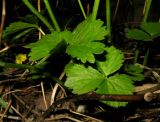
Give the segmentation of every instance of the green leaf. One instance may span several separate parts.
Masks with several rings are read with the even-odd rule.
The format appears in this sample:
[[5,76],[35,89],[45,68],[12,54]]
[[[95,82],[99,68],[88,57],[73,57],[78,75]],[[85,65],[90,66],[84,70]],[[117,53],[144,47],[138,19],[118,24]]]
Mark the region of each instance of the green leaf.
[[158,22],[147,22],[149,23],[145,23],[141,25],[141,28],[150,34],[152,38],[153,39],[159,36],[160,36],[160,23]]
[[[123,74],[115,74],[115,75],[108,78],[104,81],[101,84],[96,91],[96,93],[103,94],[110,94],[108,95],[114,94],[112,95],[116,94],[117,96],[117,94],[121,95],[119,94],[126,95],[132,95],[134,90],[134,85],[133,87],[132,80],[127,75]],[[105,103],[113,107],[117,107],[126,106],[127,102],[123,102],[109,101],[102,101]]]
[[38,28],[38,26],[37,25],[24,22],[13,22],[15,23],[11,23],[9,26],[9,27],[6,28],[3,32],[3,38],[6,38],[8,35],[13,34],[19,31],[21,31],[25,29],[32,28]]
[[63,32],[60,33],[55,31],[56,32],[51,33],[53,34],[48,34],[44,36],[43,37],[42,39],[34,43],[32,43],[28,45],[24,46],[27,48],[31,48],[31,52],[29,54],[30,58],[28,58],[32,61],[35,61],[48,56],[48,54],[49,56],[52,50],[53,50],[62,42],[63,38]]
[[[121,66],[124,61],[123,59],[123,55],[120,50],[116,49],[116,48],[112,46],[110,47],[106,47],[105,50],[107,54],[105,55],[106,59],[105,61],[97,61],[97,64],[98,70],[95,69],[89,66],[90,67],[85,67],[84,65],[72,64],[67,65],[65,69],[67,77],[65,84],[69,89],[73,89],[73,93],[77,94],[81,94],[86,93],[91,91],[95,91],[100,94],[108,94],[110,95],[115,94],[130,95],[133,93],[134,87],[132,84],[132,80],[130,76],[123,74],[117,74],[113,75],[112,73],[113,73],[120,69]],[[113,107],[117,107],[124,106],[128,103],[126,102],[120,102],[107,101],[103,102]]]
[[71,32],[67,30],[63,30],[65,31],[61,32],[61,35],[66,42],[70,39],[71,36]]
[[94,69],[91,67],[87,67],[87,68],[82,65],[74,64],[70,64],[68,65],[67,65],[65,69],[67,77],[67,79],[65,83],[65,86],[69,87],[69,89],[73,89],[73,93],[77,94],[81,94],[86,93],[90,91],[94,91],[98,86],[100,84],[101,84],[104,79],[104,76],[99,72],[95,69]]
[[140,81],[144,80],[144,74],[142,74],[143,70],[142,68],[136,65],[127,65],[126,67],[125,65],[125,70],[126,72],[133,81]]
[[110,47],[106,47],[105,50],[107,53],[105,57],[106,59],[106,61],[97,61],[98,69],[107,76],[113,73],[119,69],[120,69],[120,68],[122,65],[124,61],[123,57],[124,59],[124,57],[121,51],[112,46]]
[[[4,101],[0,96],[0,106],[3,108],[7,108],[8,104],[6,101]],[[8,112],[13,113],[13,110],[11,109],[8,110],[10,111]]]
[[136,29],[129,29],[126,34],[126,37],[130,39],[140,40],[145,41],[151,41],[152,40],[151,36],[142,30]]
[[30,28],[28,29],[27,29],[19,33],[15,36],[14,36],[12,40],[15,41],[17,40],[18,42],[18,39],[27,34],[30,35],[27,33],[32,32],[33,29],[34,31],[34,28]]
[[30,14],[26,15],[26,16],[21,18],[22,21],[25,22],[38,25],[39,21],[39,20],[36,16],[32,14]]
[[99,41],[104,39],[104,38],[108,33],[105,26],[101,26],[103,25],[103,22],[100,20],[92,20],[92,18],[90,15],[89,17],[77,26],[70,36],[71,37],[67,40],[66,40],[69,45],[67,48],[66,52],[73,57],[75,57],[80,60],[84,63],[87,61],[91,63],[94,63],[95,61],[94,54],[98,54],[103,53],[104,49],[104,44]]
[[94,53],[95,54],[100,54],[102,53],[104,49],[104,45],[102,43],[96,42],[87,42],[85,43],[81,43],[77,45],[70,45],[68,49],[67,47],[67,53],[72,55],[72,57],[77,57],[77,59],[79,59],[84,63],[87,61],[91,63],[94,63],[95,61]]

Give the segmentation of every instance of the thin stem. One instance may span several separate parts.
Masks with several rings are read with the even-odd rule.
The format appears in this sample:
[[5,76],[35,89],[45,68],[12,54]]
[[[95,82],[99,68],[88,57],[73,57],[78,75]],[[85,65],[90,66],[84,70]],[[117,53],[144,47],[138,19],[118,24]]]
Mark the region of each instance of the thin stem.
[[146,22],[147,22],[148,14],[151,6],[152,0],[145,0],[144,12],[144,16],[143,19],[142,24]]
[[60,32],[60,28],[57,22],[53,12],[49,3],[48,0],[44,0],[44,2],[50,17],[56,29],[56,30]]
[[95,0],[94,3],[92,14],[92,18],[95,19],[96,19],[98,11],[100,0]]
[[137,48],[134,53],[135,53],[134,59],[134,63],[137,63],[139,54],[139,50]]
[[36,65],[40,65],[41,64],[48,59],[50,55],[47,55],[47,56],[41,59]]
[[49,29],[51,32],[54,30],[53,28],[44,16],[41,15],[34,7],[28,0],[22,0],[25,5],[30,9],[30,11],[38,17]]
[[0,48],[1,50],[2,40],[2,33],[5,21],[6,13],[6,1],[4,0],[2,2],[2,15],[1,19],[0,32]]
[[113,18],[114,21],[115,19],[118,11],[120,0],[117,0],[116,7]]
[[[144,15],[142,23],[143,25],[146,21],[147,23],[148,14],[151,6],[152,0],[145,0],[144,13]],[[143,65],[147,65],[148,58],[150,50],[150,49],[148,46],[147,52],[145,54],[143,62]]]
[[146,52],[144,57],[143,64],[145,67],[147,64],[149,55],[150,49],[148,46],[147,52]]
[[82,5],[81,0],[78,0],[79,5],[83,15],[85,19],[87,18],[86,14]]
[[38,28],[39,32],[43,35],[45,35],[44,31],[39,27]]
[[111,43],[111,19],[110,16],[111,18],[110,11],[110,0],[106,0],[106,22],[108,33],[108,42]]
[[[37,6],[39,7],[37,7],[39,14],[41,10],[41,0],[37,0]],[[41,27],[38,28],[39,31],[38,36],[40,40],[42,38],[42,34],[40,30],[41,30]]]
[[88,2],[87,4],[87,12],[86,10],[87,17],[89,14],[90,8],[90,4]]
[[18,64],[12,63],[8,63],[1,61],[0,62],[0,67],[11,68],[17,68],[24,69],[28,69],[35,68],[33,66],[25,64]]
[[46,96],[45,95],[43,82],[41,82],[41,88],[43,99],[44,104],[46,109],[48,108],[48,105],[46,101]]

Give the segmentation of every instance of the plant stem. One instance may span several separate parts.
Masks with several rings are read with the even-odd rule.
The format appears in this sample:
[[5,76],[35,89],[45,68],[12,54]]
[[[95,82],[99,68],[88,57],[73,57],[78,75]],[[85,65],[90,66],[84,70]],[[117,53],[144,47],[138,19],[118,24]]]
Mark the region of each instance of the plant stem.
[[5,22],[6,14],[6,1],[4,0],[2,2],[2,13],[0,25],[0,48],[1,50],[2,42],[2,33]]
[[98,11],[98,7],[99,7],[100,0],[95,0],[94,3],[92,14],[93,21],[95,19],[96,19]]
[[110,11],[110,0],[106,0],[106,24],[108,32],[108,42],[111,43],[111,19],[110,16],[111,18]]
[[30,11],[38,17],[49,29],[51,32],[54,30],[50,23],[49,23],[45,17],[40,14],[28,0],[22,0],[25,5],[30,9]]
[[81,0],[78,0],[79,5],[83,15],[85,19],[87,18],[86,14],[82,5]]
[[145,67],[147,64],[149,55],[150,49],[148,46],[147,52],[146,52],[144,57],[143,64]]
[[145,0],[144,14],[144,15],[143,19],[142,24],[146,22],[147,22],[148,14],[151,6],[152,0]]
[[56,30],[60,32],[60,28],[57,22],[53,12],[49,3],[48,0],[44,0],[44,2],[50,17],[56,29]]
[[8,63],[1,61],[0,62],[0,67],[11,68],[16,68],[25,69],[29,69],[33,68],[33,66],[25,64],[18,64],[12,63]]
[[134,53],[135,53],[134,59],[134,63],[137,63],[139,54],[139,49],[136,49]]
[[[152,0],[145,0],[144,14],[144,15],[142,23],[143,24],[147,22],[148,14],[151,6]],[[149,54],[150,50],[150,49],[148,46],[147,52],[146,52],[144,57],[143,64],[144,65],[146,66],[147,64]]]

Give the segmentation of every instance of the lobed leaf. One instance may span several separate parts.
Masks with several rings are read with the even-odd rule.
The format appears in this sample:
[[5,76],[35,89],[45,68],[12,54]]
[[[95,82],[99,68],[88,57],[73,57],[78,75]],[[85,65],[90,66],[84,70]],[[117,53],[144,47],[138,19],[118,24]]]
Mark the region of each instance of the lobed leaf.
[[6,38],[8,35],[13,34],[17,32],[21,31],[25,29],[32,28],[37,28],[39,27],[35,24],[34,24],[23,22],[19,21],[21,22],[15,22],[10,24],[9,27],[6,28],[3,32],[3,38]]
[[21,18],[22,21],[24,22],[28,22],[29,23],[38,25],[39,21],[39,19],[37,18],[38,17],[32,14],[29,14],[27,15],[26,16]]
[[[132,80],[127,75],[123,74],[115,74],[115,75],[108,78],[100,84],[97,90],[96,89],[96,93],[103,94],[116,94],[129,95],[133,94],[134,88],[133,83],[132,85]],[[105,103],[109,105],[109,106],[116,107],[126,106],[127,102],[123,102],[109,101],[102,101]]]
[[126,37],[130,39],[140,40],[145,41],[151,41],[152,40],[151,36],[142,30],[136,29],[129,29],[126,34]]
[[55,49],[62,41],[63,40],[63,36],[66,34],[62,32],[56,32],[56,31],[53,33],[45,35],[42,39],[34,43],[32,43],[28,45],[24,46],[27,48],[31,48],[31,52],[29,54],[30,58],[28,58],[32,61],[35,61],[48,56],[49,54],[50,56],[51,51]]
[[36,28],[29,28],[27,29],[26,29],[22,31],[15,35],[12,39],[14,41],[19,41],[21,37],[25,36],[26,34],[28,37],[29,33],[30,33]]
[[[102,62],[103,61],[97,61],[98,70],[95,69],[91,67],[86,67],[83,65],[75,64],[71,64],[67,65],[65,69],[67,77],[65,84],[69,89],[73,89],[73,93],[77,94],[81,94],[86,93],[91,91],[95,91],[100,94],[118,94],[129,95],[133,93],[134,86],[133,86],[131,77],[127,75],[123,74],[116,74],[112,76],[108,76],[111,74],[115,72],[121,67],[123,62],[124,62],[123,57],[123,55],[120,50],[116,49],[116,48],[112,46],[110,47],[106,47],[105,50],[107,54],[106,55],[106,60]],[[105,103],[113,107],[115,107],[126,106],[127,102],[120,102],[106,101],[102,101]]]
[[94,53],[95,54],[101,54],[103,52],[104,48],[104,44],[97,42],[88,42],[84,43],[81,43],[77,45],[72,45],[68,46],[67,51],[67,53],[72,55],[72,57],[77,57],[75,58],[79,59],[84,63],[87,61],[91,63],[94,63],[95,61]]
[[126,72],[133,81],[140,81],[144,80],[145,76],[144,78],[144,74],[142,74],[143,70],[142,68],[136,65],[127,65],[126,67],[125,65],[125,70]]
[[120,50],[116,49],[116,48],[112,46],[110,47],[106,47],[105,50],[107,53],[105,57],[107,59],[104,61],[97,61],[98,69],[107,76],[113,73],[119,69],[120,69],[120,68],[122,65],[124,61],[123,59],[124,57]]
[[65,83],[65,86],[69,87],[69,89],[73,89],[73,91],[72,92],[76,94],[81,94],[86,93],[90,91],[94,91],[98,86],[98,85],[102,83],[104,79],[104,76],[99,72],[95,69],[91,67],[87,67],[87,68],[82,65],[76,64],[70,64],[68,65],[67,65],[65,69],[67,77],[67,79]]
[[160,23],[158,22],[147,22],[149,23],[145,23],[141,25],[141,28],[147,32],[148,33],[149,33],[152,38],[153,39],[159,36],[160,36]]
[[69,39],[67,40],[66,40],[69,45],[67,48],[66,52],[73,57],[75,57],[80,60],[84,63],[87,61],[94,64],[95,60],[94,54],[98,54],[103,53],[104,49],[104,44],[98,41],[105,39],[104,38],[108,33],[105,26],[101,26],[103,25],[103,22],[100,20],[93,20],[91,16],[90,16],[76,27],[75,29],[72,33]]

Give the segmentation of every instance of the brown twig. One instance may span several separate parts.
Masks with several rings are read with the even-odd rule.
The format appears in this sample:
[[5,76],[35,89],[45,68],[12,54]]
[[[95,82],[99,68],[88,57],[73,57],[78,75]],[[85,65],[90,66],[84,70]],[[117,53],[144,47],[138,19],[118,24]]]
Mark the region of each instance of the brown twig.
[[91,100],[97,100],[114,101],[129,102],[133,102],[144,101],[149,102],[153,100],[155,100],[160,101],[160,94],[149,93],[143,94],[145,95],[140,94],[134,95],[111,95],[101,94],[97,94],[94,92],[90,92],[88,93],[72,97],[70,97],[64,98],[54,102],[42,115],[40,119],[42,120],[46,117],[50,115],[52,112],[56,111],[56,109],[57,105],[61,104],[65,102],[74,102],[78,101]]
[[52,111],[53,112],[57,110],[56,109],[57,105],[61,104],[65,102],[73,102],[85,100],[99,100],[114,101],[124,101],[128,102],[139,101],[143,101],[144,99],[144,95],[111,95],[97,94],[94,92],[89,92],[89,93],[76,96],[64,98],[54,102],[42,115],[41,117],[43,117],[40,119],[44,120],[42,119],[50,115]]
[[0,85],[3,84],[10,82],[20,81],[21,80],[25,80],[27,78],[18,78],[20,77],[16,78],[8,79],[4,80],[0,80]]
[[1,49],[2,39],[2,33],[4,25],[6,14],[6,1],[4,0],[2,0],[2,15],[0,29],[0,47]]
[[5,118],[17,121],[20,121],[22,119],[18,116],[6,115],[4,115],[0,114],[0,118],[2,116]]
[[139,91],[135,94],[144,94],[148,92],[154,92],[160,89],[160,84],[157,84],[157,85],[147,89],[140,91]]
[[116,8],[114,13],[113,20],[115,20],[119,6],[120,0],[117,0]]
[[70,120],[74,122],[84,122],[82,121],[81,121],[72,117],[67,114],[60,114],[58,115],[57,115],[52,118],[47,119],[45,122],[57,121],[61,119],[66,119]]
[[46,98],[44,88],[43,82],[41,82],[41,86],[42,94],[44,103],[46,110],[48,107],[48,103],[47,105]]
[[34,116],[39,116],[39,113],[37,111],[33,110],[31,109],[33,108],[29,108],[31,107],[27,105],[23,100],[19,98],[16,94],[12,93],[13,96],[23,105],[30,111],[32,112],[32,114],[36,115]]

